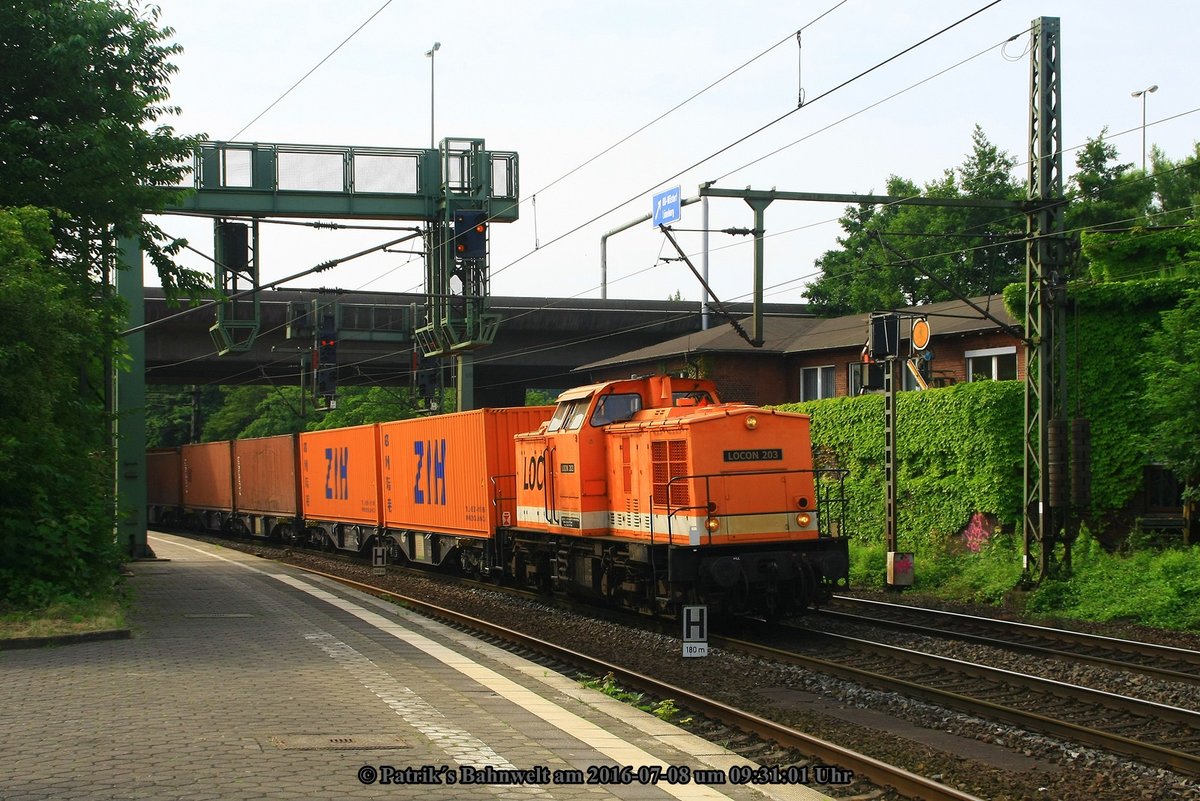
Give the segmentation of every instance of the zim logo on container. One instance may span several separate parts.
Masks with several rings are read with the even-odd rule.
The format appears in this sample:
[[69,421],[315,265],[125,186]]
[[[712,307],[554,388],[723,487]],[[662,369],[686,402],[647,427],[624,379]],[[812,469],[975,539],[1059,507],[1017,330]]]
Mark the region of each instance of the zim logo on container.
[[419,505],[446,505],[446,481],[445,477],[446,457],[446,439],[437,440],[418,440],[413,442],[413,452],[416,458],[416,470],[414,484],[414,504]]
[[783,458],[783,450],[780,448],[769,448],[767,449],[753,449],[727,450],[723,451],[723,461],[728,462],[771,461],[781,461]]
[[348,466],[349,448],[344,446],[339,448],[325,448],[325,457],[327,464],[325,487],[325,499],[349,500]]

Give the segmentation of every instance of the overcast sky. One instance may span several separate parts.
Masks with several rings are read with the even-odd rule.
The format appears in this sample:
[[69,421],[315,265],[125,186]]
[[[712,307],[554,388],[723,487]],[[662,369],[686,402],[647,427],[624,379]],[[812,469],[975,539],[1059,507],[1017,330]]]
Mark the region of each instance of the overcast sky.
[[[1158,92],[1146,96],[1147,140],[1177,160],[1199,141],[1200,6],[1186,0],[1005,0],[845,88],[835,87],[988,4],[989,0],[822,0],[735,3],[731,0],[439,2],[359,0],[161,0],[162,19],[184,50],[171,86],[182,115],[170,121],[182,133],[202,133],[215,140],[424,148],[429,147],[431,60],[424,55],[437,40],[435,135],[485,139],[488,148],[520,154],[521,220],[492,228],[493,295],[600,297],[600,235],[650,211],[651,194],[679,184],[688,198],[707,180],[721,187],[831,192],[882,192],[889,174],[925,184],[966,159],[976,123],[993,142],[1023,162],[1028,148],[1029,24],[1037,16],[1061,18],[1063,146],[1074,149],[1106,127],[1123,160],[1141,165],[1143,104],[1130,93],[1157,84]],[[776,202],[766,210],[766,282],[770,301],[797,302],[816,258],[836,244],[841,205]],[[609,240],[608,297],[662,299],[679,290],[685,299],[700,299],[700,288],[684,264],[658,261],[675,253],[649,222]],[[380,242],[388,236],[266,226],[262,248],[264,282]],[[355,290],[421,291],[423,273],[419,257],[382,253],[295,283]],[[712,235],[711,284],[721,300],[744,299],[751,288],[752,248],[748,238]],[[710,228],[752,227],[751,210],[741,199],[712,200]],[[159,223],[211,254],[211,223],[166,216]],[[729,73],[729,77],[571,176],[556,180]],[[374,19],[270,111],[245,127],[378,10]],[[685,207],[680,228],[700,228],[700,205]],[[700,234],[680,233],[682,244],[699,262]],[[807,104],[759,133],[753,133],[796,107],[801,88]],[[1074,172],[1075,151],[1064,155],[1065,174]]]

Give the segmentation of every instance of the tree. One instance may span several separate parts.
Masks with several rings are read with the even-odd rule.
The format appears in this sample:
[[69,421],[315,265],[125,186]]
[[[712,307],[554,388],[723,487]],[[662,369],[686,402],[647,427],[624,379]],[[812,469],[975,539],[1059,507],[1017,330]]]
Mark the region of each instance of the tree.
[[1154,199],[1153,219],[1156,225],[1180,224],[1197,219],[1197,209],[1200,205],[1200,143],[1195,143],[1191,154],[1176,162],[1169,161],[1157,146],[1151,149],[1151,160],[1153,173]]
[[1195,220],[1195,202],[1200,199],[1200,162],[1196,154],[1173,163],[1156,148],[1153,153],[1153,175],[1146,175],[1129,163],[1116,163],[1116,148],[1104,141],[1105,130],[1098,138],[1090,139],[1077,158],[1078,171],[1071,179],[1071,202],[1066,215],[1067,228],[1079,237],[1083,265],[1089,278],[1110,281],[1168,277],[1195,271],[1200,263],[1200,227],[1188,224]]
[[[308,425],[308,430],[318,430],[412,418],[418,416],[420,412],[409,390],[404,388],[392,389],[381,387],[347,387],[339,390],[336,409],[328,411],[324,415]],[[443,404],[442,409],[453,409],[452,405]]]
[[266,436],[303,431],[306,422],[300,416],[300,389],[292,387],[275,388],[263,385],[222,387],[220,404],[208,417],[203,426],[202,441],[211,441],[242,438],[252,436]]
[[159,120],[179,112],[169,104],[168,79],[178,68],[169,60],[182,50],[177,44],[164,44],[174,31],[158,27],[160,12],[154,5],[143,9],[128,0],[12,0],[0,6],[0,24],[5,40],[0,57],[0,206],[30,205],[61,210],[65,215],[55,217],[53,228],[58,247],[54,261],[90,294],[90,285],[101,282],[114,253],[115,236],[139,237],[167,292],[193,295],[208,284],[205,275],[178,267],[171,260],[185,243],[168,238],[159,228],[141,219],[143,214],[159,211],[179,193],[162,187],[179,187],[187,174],[198,137],[181,137]]
[[1108,131],[1105,127],[1098,137],[1089,139],[1076,158],[1077,171],[1068,182],[1069,203],[1065,215],[1065,225],[1071,231],[1122,229],[1140,223],[1150,208],[1154,185],[1139,171],[1135,171],[1133,163],[1117,163],[1117,148],[1103,140]]
[[0,554],[0,607],[40,607],[64,596],[83,597],[110,589],[119,555],[113,540],[112,464],[105,434],[107,426],[102,404],[82,393],[83,376],[95,376],[94,342],[111,339],[108,314],[84,301],[66,279],[50,266],[55,246],[52,215],[42,209],[0,209],[0,317],[4,322],[4,336],[0,338],[0,363],[5,364],[5,378],[0,383]]
[[[896,204],[877,207],[866,205],[847,208],[840,222],[846,235],[838,239],[839,249],[828,251],[815,262],[823,274],[807,288],[805,295],[822,313],[831,316],[947,300],[958,294],[973,295],[995,292],[1023,274],[1024,253],[1017,241],[1024,224],[1022,216],[992,209],[920,206]],[[990,143],[978,125],[972,135],[972,150],[962,165],[921,188],[911,181],[893,175],[887,182],[886,194],[901,197],[978,198],[1018,200],[1022,190],[1011,174],[1016,160]]]

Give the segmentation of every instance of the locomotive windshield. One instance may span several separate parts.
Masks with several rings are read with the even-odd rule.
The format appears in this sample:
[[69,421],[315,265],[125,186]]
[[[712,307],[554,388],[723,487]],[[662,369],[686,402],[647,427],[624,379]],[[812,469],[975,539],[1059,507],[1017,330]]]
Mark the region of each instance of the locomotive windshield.
[[613,394],[603,396],[598,400],[590,421],[592,426],[601,426],[616,422],[628,420],[638,411],[642,408],[641,396],[635,392],[628,394]]
[[585,416],[590,397],[587,397],[560,402],[558,405],[549,423],[547,431],[552,433],[561,430],[578,430],[581,426]]

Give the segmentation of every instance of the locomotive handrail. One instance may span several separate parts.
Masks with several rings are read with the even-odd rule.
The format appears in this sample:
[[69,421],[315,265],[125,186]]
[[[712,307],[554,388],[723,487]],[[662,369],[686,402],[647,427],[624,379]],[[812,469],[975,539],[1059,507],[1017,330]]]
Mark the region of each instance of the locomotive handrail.
[[[498,506],[501,501],[516,501],[517,497],[515,488],[517,475],[513,473],[511,474],[498,474],[490,476],[489,480],[493,487],[492,506]],[[499,494],[503,491],[499,488],[498,479],[512,479],[514,483],[514,495],[510,497]]]
[[[692,510],[711,510],[713,506],[711,484],[712,478],[724,478],[762,476],[775,476],[810,473],[814,476],[814,493],[817,501],[816,508],[818,536],[825,529],[822,512],[826,503],[837,506],[840,520],[844,523],[848,500],[845,495],[844,481],[849,471],[843,468],[821,468],[795,469],[773,469],[679,475],[669,479],[666,486],[668,528],[668,543],[672,538],[671,522],[676,513]],[[677,482],[700,480],[704,481],[705,503],[675,507],[671,503],[671,487]],[[821,478],[835,477],[838,484],[838,498],[832,499],[823,493]],[[788,514],[795,510],[785,508],[736,513],[726,513],[721,516],[733,517],[746,516],[754,514]],[[708,530],[708,545],[712,544],[712,532]],[[840,525],[838,536],[843,536],[841,529]],[[651,496],[651,508],[655,505]]]
[[557,507],[552,503],[556,498],[554,474],[555,474],[553,459],[557,449],[547,446],[542,450],[545,458],[545,479],[543,483],[544,509],[547,523],[558,523]]

